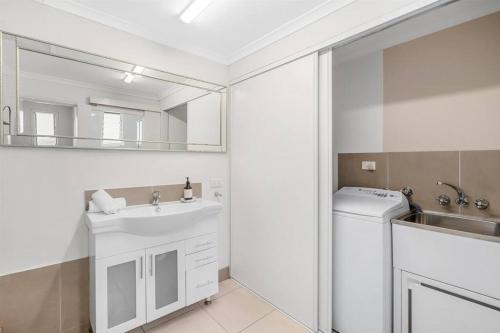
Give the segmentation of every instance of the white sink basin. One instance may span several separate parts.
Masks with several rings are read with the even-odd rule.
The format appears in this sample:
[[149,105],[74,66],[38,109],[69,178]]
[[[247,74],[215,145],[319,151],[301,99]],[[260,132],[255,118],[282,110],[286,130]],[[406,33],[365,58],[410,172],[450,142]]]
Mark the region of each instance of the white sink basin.
[[154,236],[174,232],[183,228],[190,224],[194,224],[202,219],[212,215],[216,215],[222,210],[222,205],[218,202],[200,199],[194,202],[190,203],[173,202],[175,203],[166,203],[159,205],[159,211],[151,205],[139,206],[132,206],[122,209],[118,214],[107,215],[103,213],[86,213],[86,223],[91,233],[96,234],[114,232],[121,232],[145,236]]

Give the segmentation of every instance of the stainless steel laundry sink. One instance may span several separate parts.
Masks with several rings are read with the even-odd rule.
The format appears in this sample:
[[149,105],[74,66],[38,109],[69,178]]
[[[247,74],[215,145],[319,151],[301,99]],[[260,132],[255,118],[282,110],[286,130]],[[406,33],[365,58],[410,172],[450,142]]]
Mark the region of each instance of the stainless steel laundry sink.
[[473,217],[425,211],[423,212],[419,212],[407,213],[392,220],[392,223],[425,229],[434,231],[447,233],[469,237],[482,239],[496,242],[500,242],[500,221],[498,220],[483,219],[479,217]]

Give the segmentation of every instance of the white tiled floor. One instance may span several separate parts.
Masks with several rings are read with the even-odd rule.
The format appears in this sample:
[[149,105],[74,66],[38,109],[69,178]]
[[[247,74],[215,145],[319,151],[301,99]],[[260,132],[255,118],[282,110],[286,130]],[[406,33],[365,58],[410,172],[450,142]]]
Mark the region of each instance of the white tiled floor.
[[157,326],[143,330],[148,333],[235,333],[239,332],[246,333],[306,333],[310,331],[289,318],[277,310],[269,304],[233,280],[226,280],[220,283],[219,289],[219,293],[210,305],[196,305],[192,310],[166,322],[161,323]]

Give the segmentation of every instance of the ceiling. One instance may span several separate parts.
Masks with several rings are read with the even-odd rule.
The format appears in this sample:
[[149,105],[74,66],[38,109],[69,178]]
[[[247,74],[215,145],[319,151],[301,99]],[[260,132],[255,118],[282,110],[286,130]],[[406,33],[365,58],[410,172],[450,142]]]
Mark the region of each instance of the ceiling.
[[191,24],[184,24],[179,19],[180,14],[193,0],[35,0],[42,3],[135,35],[225,64],[230,64],[290,34],[357,0],[215,0]]

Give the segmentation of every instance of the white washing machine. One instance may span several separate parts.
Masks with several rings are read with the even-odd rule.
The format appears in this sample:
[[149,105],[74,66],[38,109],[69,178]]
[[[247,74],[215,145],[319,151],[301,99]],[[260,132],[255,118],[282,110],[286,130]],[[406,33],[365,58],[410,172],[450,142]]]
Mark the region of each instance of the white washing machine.
[[391,226],[390,219],[409,210],[408,200],[401,192],[367,188],[346,187],[335,193],[333,197],[333,254],[332,321],[333,329],[340,333],[392,333],[392,281]]

